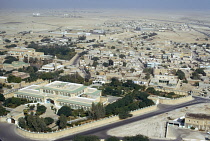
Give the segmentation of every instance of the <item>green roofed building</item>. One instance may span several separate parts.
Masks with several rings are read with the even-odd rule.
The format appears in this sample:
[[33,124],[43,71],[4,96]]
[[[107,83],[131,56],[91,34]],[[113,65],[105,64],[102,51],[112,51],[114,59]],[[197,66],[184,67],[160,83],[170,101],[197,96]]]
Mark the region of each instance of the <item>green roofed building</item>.
[[31,66],[29,65],[31,64],[20,61],[14,61],[10,64],[4,63],[3,65],[3,69],[7,71],[11,71],[12,70],[21,68]]
[[69,106],[73,109],[78,109],[82,108],[85,110],[87,110],[91,108],[92,103],[97,103],[99,102],[104,103],[108,101],[103,98],[101,98],[101,90],[97,90],[96,88],[91,88],[87,86],[85,86],[81,84],[72,83],[59,81],[54,81],[54,82],[47,84],[43,86],[36,85],[32,85],[21,89],[17,92],[15,93],[15,97],[25,98],[29,100],[35,101],[43,103],[52,103],[56,105],[54,106],[60,107],[65,105]]

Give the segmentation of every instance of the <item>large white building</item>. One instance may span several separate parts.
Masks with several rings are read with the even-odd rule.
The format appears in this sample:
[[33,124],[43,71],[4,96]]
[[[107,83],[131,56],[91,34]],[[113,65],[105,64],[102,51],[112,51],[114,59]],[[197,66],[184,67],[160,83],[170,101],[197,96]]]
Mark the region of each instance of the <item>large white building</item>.
[[13,47],[15,48],[11,48],[8,52],[7,54],[10,56],[13,56],[19,59],[19,61],[23,61],[25,56],[26,57],[29,59],[30,57],[34,58],[43,59],[50,56],[43,55],[45,54],[42,52],[36,52],[35,49],[31,48],[19,47]]
[[96,88],[91,88],[87,86],[85,86],[81,84],[72,83],[59,81],[55,81],[53,82],[43,86],[36,85],[32,85],[21,89],[16,92],[15,93],[15,97],[24,98],[35,102],[47,103],[51,102],[52,103],[56,105],[54,106],[60,107],[64,105],[70,106],[73,109],[78,109],[82,108],[85,110],[87,110],[91,108],[92,103],[96,103],[100,102],[104,103],[107,101],[106,99],[101,97],[101,90],[97,90]]

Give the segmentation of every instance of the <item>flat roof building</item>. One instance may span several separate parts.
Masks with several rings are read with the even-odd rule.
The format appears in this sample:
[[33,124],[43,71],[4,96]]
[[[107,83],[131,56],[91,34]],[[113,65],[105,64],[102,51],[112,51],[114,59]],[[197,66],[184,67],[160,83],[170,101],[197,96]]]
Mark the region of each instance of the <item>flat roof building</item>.
[[29,99],[27,100],[35,101],[43,103],[49,103],[53,101],[53,104],[55,104],[55,106],[60,107],[65,105],[69,106],[73,109],[78,109],[82,108],[85,110],[87,110],[91,108],[92,103],[96,103],[100,102],[104,103],[101,100],[101,90],[97,90],[96,88],[91,88],[82,84],[71,83],[67,82],[57,81],[53,82],[43,86],[36,85],[32,85],[19,90],[17,91],[19,92],[15,92],[15,97],[24,98]]
[[30,66],[30,65],[31,64],[20,61],[14,61],[10,64],[6,63],[3,64],[3,69],[7,71],[10,71],[16,69],[17,71],[17,69]]
[[198,130],[202,130],[209,131],[210,129],[210,115],[206,114],[196,113],[197,114],[193,113],[186,113],[185,118],[185,127],[190,128],[197,128]]

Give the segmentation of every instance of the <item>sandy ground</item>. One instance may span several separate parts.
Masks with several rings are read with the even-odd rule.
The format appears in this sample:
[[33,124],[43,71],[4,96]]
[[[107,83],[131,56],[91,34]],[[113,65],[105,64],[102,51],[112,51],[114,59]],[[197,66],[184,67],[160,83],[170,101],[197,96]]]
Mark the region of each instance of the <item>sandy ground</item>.
[[[195,14],[191,12],[184,12],[178,13],[178,12],[144,11],[124,11],[116,10],[118,11],[110,10],[77,10],[75,15],[79,18],[74,18],[70,17],[66,18],[62,15],[66,14],[73,15],[72,10],[34,10],[9,10],[11,11],[0,10],[0,31],[6,31],[7,33],[4,38],[12,39],[17,38],[17,40],[21,39],[23,41],[40,41],[39,35],[48,36],[61,36],[63,31],[67,29],[76,29],[80,30],[79,33],[83,30],[98,29],[102,29],[107,28],[101,26],[105,22],[109,22],[113,23],[117,22],[133,20],[139,20],[148,21],[148,23],[154,23],[158,24],[169,23],[173,23],[173,25],[181,25],[185,22],[190,22],[194,23],[199,21],[207,25],[210,25],[210,19],[209,21],[210,13],[205,13],[199,12]],[[196,38],[203,38],[203,35],[193,30],[189,31],[165,32],[158,32],[158,36],[155,41],[166,41],[171,40],[177,42],[190,42],[194,43]],[[22,31],[32,31],[33,33],[28,35],[22,36],[17,33]],[[113,37],[120,38],[129,37],[127,32],[126,35],[122,34],[112,35]],[[49,31],[53,31],[60,32],[60,35],[50,34]],[[37,13],[38,12],[42,15],[39,17],[33,17],[33,13]],[[203,30],[210,30],[210,27],[198,27],[201,28],[206,28]],[[110,27],[109,29],[121,29],[114,26],[114,28]],[[19,45],[23,45],[20,41]],[[72,35],[65,35],[68,36],[74,36]],[[199,41],[203,43],[205,41]],[[1,45],[1,38],[0,43]]]
[[177,109],[168,113],[166,113],[156,116],[143,120],[142,120],[129,124],[115,128],[108,131],[107,134],[113,136],[117,136],[122,137],[127,136],[131,136],[139,134],[145,135],[152,138],[160,138],[164,137],[165,131],[165,126],[167,119],[167,117],[171,117],[169,118],[174,119],[184,116],[187,112],[196,113],[201,113],[210,114],[210,104],[197,104],[199,105],[195,105],[187,107],[186,107],[179,109]]
[[180,140],[189,141],[193,140],[194,141],[205,141],[205,137],[209,137],[208,136],[206,133],[199,131],[194,131],[189,129],[185,129],[179,128],[176,126],[168,126],[168,131],[167,138]]

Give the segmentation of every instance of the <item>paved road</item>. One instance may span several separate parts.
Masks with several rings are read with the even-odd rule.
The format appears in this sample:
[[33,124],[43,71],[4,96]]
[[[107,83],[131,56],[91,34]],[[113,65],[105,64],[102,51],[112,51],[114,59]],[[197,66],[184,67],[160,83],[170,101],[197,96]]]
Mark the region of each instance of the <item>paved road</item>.
[[4,123],[0,123],[0,139],[3,141],[34,141],[36,140],[31,140],[18,135],[15,131],[14,128],[15,130],[15,125],[13,124]]
[[[142,115],[125,120],[101,127],[95,128],[96,129],[91,129],[87,131],[82,132],[79,134],[86,135],[96,135],[100,137],[101,138],[108,138],[107,131],[113,128],[117,127],[137,121],[141,120],[158,115],[164,113],[180,108],[197,104],[210,102],[210,99],[195,97],[195,99],[191,101],[177,105],[159,105],[159,110],[157,110],[153,112]],[[32,141],[34,140],[27,139],[20,136],[15,132],[15,125],[6,123],[0,123],[0,139],[2,139],[4,141]],[[69,136],[62,138],[56,140],[58,141],[70,140],[72,139],[74,135],[70,135]],[[156,141],[155,139],[154,141]]]
[[[159,110],[157,110],[153,112],[142,115],[125,120],[111,124],[112,125],[108,125],[101,127],[100,127],[79,133],[79,134],[84,135],[95,135],[100,137],[101,138],[105,138],[110,137],[107,135],[107,131],[113,128],[117,127],[137,121],[141,120],[158,115],[177,109],[184,107],[193,105],[197,104],[210,102],[210,99],[206,99],[197,97],[195,97],[195,100],[189,101],[189,102],[177,105],[159,105]],[[58,139],[57,140],[57,141],[70,140],[72,139],[74,135],[71,135],[66,137]]]
[[87,54],[87,51],[83,51],[85,52],[81,52],[77,54],[73,57],[71,61],[72,61],[72,64],[70,65],[78,65],[79,61],[80,58],[82,53],[86,52]]
[[77,65],[80,58],[80,57],[77,53],[76,58],[75,57],[72,63],[72,65]]

